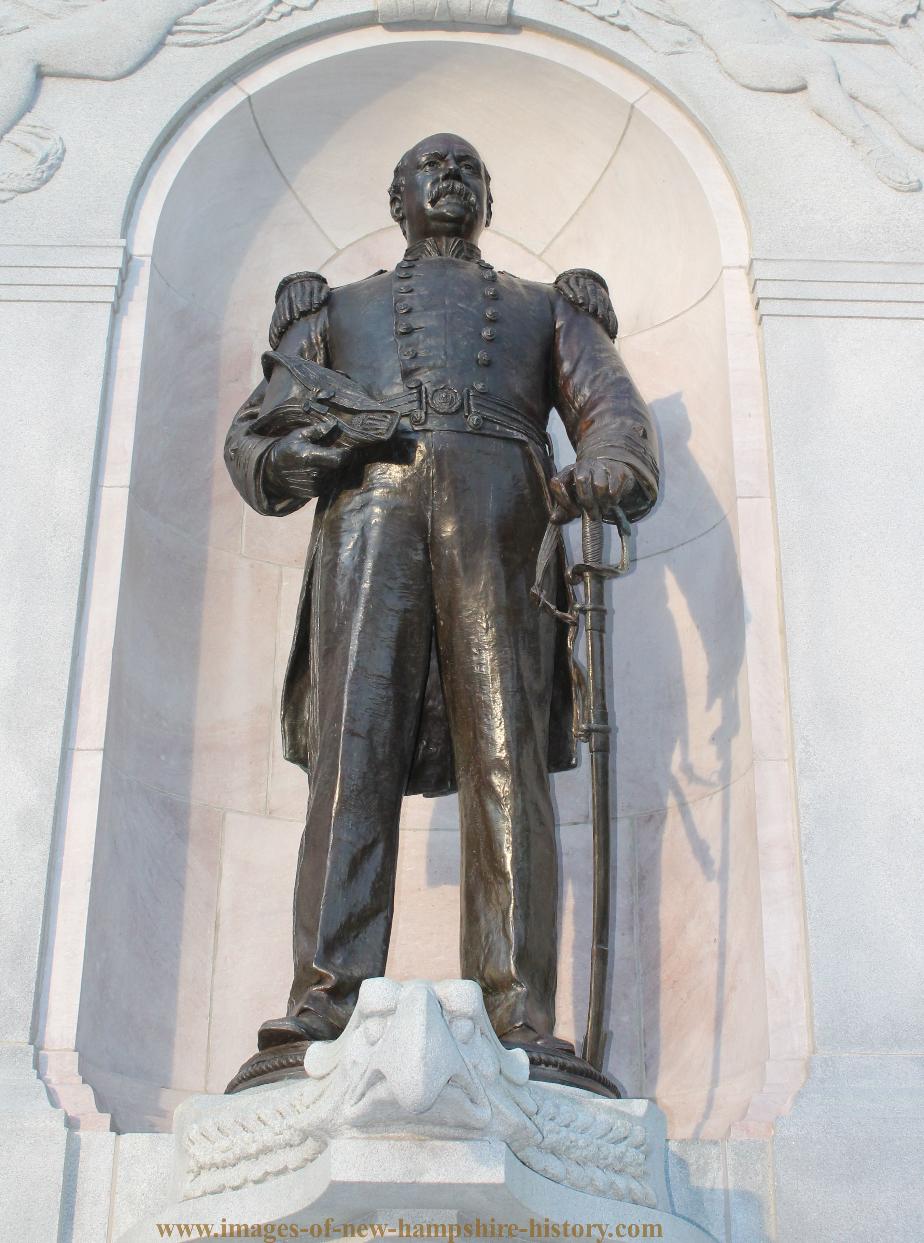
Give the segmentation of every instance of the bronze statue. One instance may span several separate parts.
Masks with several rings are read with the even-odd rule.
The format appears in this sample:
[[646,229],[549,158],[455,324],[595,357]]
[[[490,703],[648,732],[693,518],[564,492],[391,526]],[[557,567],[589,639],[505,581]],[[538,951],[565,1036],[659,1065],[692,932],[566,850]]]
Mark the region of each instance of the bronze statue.
[[[616,324],[603,279],[587,269],[564,273],[551,286],[496,271],[476,245],[491,216],[490,178],[475,148],[456,135],[426,137],[400,159],[389,192],[391,211],[408,242],[398,267],[331,291],[317,274],[298,272],[280,285],[262,382],[234,419],[226,441],[226,464],[241,495],[260,514],[286,516],[317,495],[317,510],[282,703],[285,752],[310,778],[310,798],[294,888],[294,977],[286,1017],[262,1024],[260,1050],[337,1037],[353,1010],[361,981],[384,973],[392,917],[399,813],[404,793],[459,793],[462,864],[461,964],[463,975],[480,982],[493,1026],[505,1043],[564,1052],[571,1047],[555,1038],[557,860],[548,773],[575,765],[569,631],[530,597],[546,526],[588,512],[607,521],[641,518],[657,500],[659,459],[650,414],[614,347]],[[555,474],[545,425],[554,406],[578,454],[575,464]],[[555,560],[555,603],[568,613],[569,592],[560,557]]]

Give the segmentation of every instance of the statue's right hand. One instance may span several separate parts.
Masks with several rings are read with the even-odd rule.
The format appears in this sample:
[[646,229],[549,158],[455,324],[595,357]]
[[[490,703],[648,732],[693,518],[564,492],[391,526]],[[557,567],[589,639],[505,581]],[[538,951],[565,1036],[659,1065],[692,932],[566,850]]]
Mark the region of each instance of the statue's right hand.
[[275,496],[304,500],[314,499],[329,483],[333,475],[345,464],[350,452],[349,448],[319,445],[310,439],[310,429],[296,429],[275,442],[266,457],[264,467],[264,484]]

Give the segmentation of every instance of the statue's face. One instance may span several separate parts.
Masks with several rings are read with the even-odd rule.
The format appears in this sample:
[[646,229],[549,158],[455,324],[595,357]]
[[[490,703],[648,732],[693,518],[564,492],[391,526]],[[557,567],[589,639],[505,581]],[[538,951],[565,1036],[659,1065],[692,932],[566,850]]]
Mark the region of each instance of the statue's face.
[[487,222],[489,196],[486,173],[480,156],[472,145],[455,135],[439,134],[422,140],[403,157],[401,165],[404,187],[397,208],[408,240],[412,242],[428,236],[457,236],[470,241],[476,240]]

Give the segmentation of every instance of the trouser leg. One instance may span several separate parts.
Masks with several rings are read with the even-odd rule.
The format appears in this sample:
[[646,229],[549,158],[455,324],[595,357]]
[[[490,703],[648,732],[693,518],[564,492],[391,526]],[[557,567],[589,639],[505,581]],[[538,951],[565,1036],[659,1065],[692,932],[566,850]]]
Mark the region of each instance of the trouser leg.
[[438,651],[450,721],[459,791],[462,844],[461,957],[463,974],[481,982],[489,1015],[499,1035],[517,1024],[527,1024],[543,1035],[553,1031],[556,976],[557,872],[554,821],[547,771],[548,735],[553,678],[555,622],[529,599],[536,561],[547,520],[546,500],[537,465],[521,442],[457,433],[433,433],[434,511],[431,544]]
[[400,806],[410,766],[430,653],[432,610],[427,534],[429,487],[425,446],[405,439],[390,451],[391,460],[368,463],[354,487],[343,487],[324,518],[314,565],[311,662],[313,710],[318,714],[317,741],[306,824],[299,855],[294,900],[294,979],[289,1002],[289,1016],[317,1016],[339,1031],[347,1021],[363,979],[384,974],[392,917]]

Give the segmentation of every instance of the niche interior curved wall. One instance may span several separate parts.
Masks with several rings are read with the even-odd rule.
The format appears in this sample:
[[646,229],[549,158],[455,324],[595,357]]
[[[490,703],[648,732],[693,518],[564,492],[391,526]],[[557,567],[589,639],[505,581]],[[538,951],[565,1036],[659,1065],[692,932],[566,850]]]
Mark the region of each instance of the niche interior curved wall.
[[[621,320],[620,350],[659,418],[664,466],[664,498],[637,532],[633,572],[613,588],[612,707],[619,726],[617,896],[607,1065],[633,1095],[654,1096],[667,1111],[674,1136],[718,1136],[743,1117],[764,1088],[768,1061],[788,1057],[785,1029],[802,986],[788,932],[769,924],[761,848],[761,762],[788,760],[775,570],[756,331],[746,288],[747,234],[726,178],[704,139],[667,99],[625,68],[547,37],[374,31],[333,37],[283,55],[230,86],[186,126],[152,172],[132,238],[133,269],[116,351],[107,467],[126,480],[124,542],[100,526],[97,555],[120,559],[118,607],[106,705],[79,705],[107,716],[77,1039],[81,1074],[120,1129],[168,1128],[174,1104],[191,1091],[219,1091],[252,1047],[257,1023],[283,1009],[289,981],[291,886],[306,794],[303,776],[281,760],[277,706],[312,515],[267,520],[245,510],[225,474],[220,451],[230,417],[256,382],[275,283],[284,272],[313,267],[340,284],[396,262],[403,240],[388,218],[385,191],[397,156],[421,135],[443,128],[462,132],[479,147],[492,171],[496,217],[482,249],[499,268],[549,281],[567,266],[594,266],[607,276]],[[458,974],[458,842],[454,799],[406,802],[390,975],[440,977]],[[562,858],[559,1033],[579,1037],[586,1003],[590,874],[587,766],[555,780]],[[770,617],[754,627],[750,596]]]

